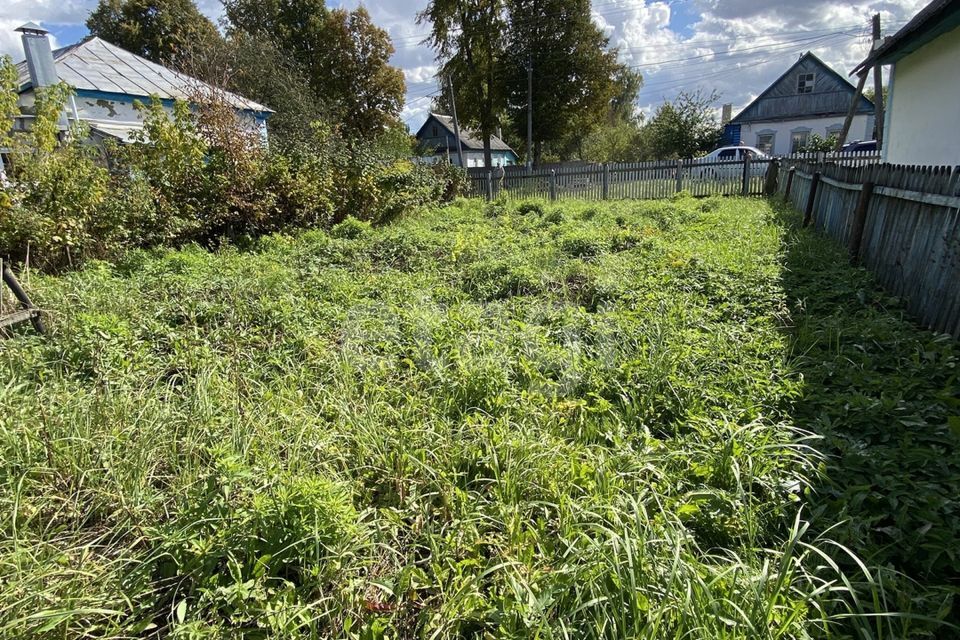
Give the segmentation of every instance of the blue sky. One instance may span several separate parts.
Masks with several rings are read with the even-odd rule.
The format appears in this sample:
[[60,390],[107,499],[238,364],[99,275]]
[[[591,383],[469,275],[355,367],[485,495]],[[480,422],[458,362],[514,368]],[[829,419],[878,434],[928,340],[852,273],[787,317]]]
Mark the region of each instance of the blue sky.
[[[887,33],[896,30],[924,6],[927,0],[880,0],[857,2],[830,0],[691,0],[593,0],[593,20],[605,30],[623,62],[641,71],[646,81],[637,106],[646,114],[682,90],[720,93],[719,103],[730,102],[736,112],[764,89],[804,52],[810,49],[844,75],[869,51],[869,17],[879,11]],[[415,131],[428,114],[431,94],[436,93],[436,65],[432,51],[420,44],[427,27],[415,24],[415,14],[425,6],[428,0],[368,0],[364,2],[377,24],[388,30],[397,49],[392,62],[404,70],[408,87],[403,119]],[[73,43],[87,33],[83,23],[97,0],[5,0],[0,9],[0,52],[22,60],[22,51],[14,28],[27,21],[39,22],[52,32],[58,45]],[[199,0],[198,7],[217,22],[223,13],[219,0]],[[328,5],[354,8],[359,0],[341,0]]]

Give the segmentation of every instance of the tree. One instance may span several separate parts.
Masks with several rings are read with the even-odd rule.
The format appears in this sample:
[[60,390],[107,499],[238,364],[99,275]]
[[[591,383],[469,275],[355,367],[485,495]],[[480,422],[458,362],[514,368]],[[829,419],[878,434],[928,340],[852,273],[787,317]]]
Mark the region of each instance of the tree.
[[[608,39],[592,20],[590,13],[590,0],[505,0],[509,19],[509,43],[502,60],[502,72],[506,86],[507,110],[516,131],[526,137],[528,82],[527,63],[533,66],[533,118],[534,160],[539,163],[545,143],[563,157],[582,150],[582,142],[586,135],[608,118],[614,98],[624,98],[623,90],[631,87],[618,84],[618,77],[635,81],[640,76],[630,76],[625,68],[617,62],[617,51],[608,49]],[[631,105],[621,104],[618,109],[631,109]]]
[[439,76],[444,90],[451,78],[454,84],[459,117],[464,124],[477,132],[483,141],[485,167],[492,167],[491,138],[499,125],[504,103],[504,87],[500,71],[500,58],[506,43],[505,35],[507,26],[504,11],[504,0],[431,0],[428,5],[418,16],[418,23],[431,22],[431,33],[428,40],[436,52],[437,60],[442,66]]
[[386,31],[374,25],[367,11],[362,7],[352,11],[326,9],[323,0],[225,0],[224,5],[229,23],[229,32],[232,37],[244,33],[259,40],[270,42],[304,75],[317,99],[351,137],[377,136],[396,124],[402,109],[405,86],[402,72],[388,63],[394,49]]
[[688,158],[708,151],[717,146],[721,138],[722,130],[717,121],[714,104],[720,98],[716,91],[706,96],[699,90],[695,93],[681,92],[674,101],[665,103],[659,107],[648,125],[643,129],[646,140],[654,157],[660,159],[673,157]]
[[168,64],[175,62],[178,58],[197,48],[207,49],[222,44],[222,40],[214,24],[199,11],[192,0],[100,0],[98,5],[88,18],[86,24],[92,34],[157,63]]

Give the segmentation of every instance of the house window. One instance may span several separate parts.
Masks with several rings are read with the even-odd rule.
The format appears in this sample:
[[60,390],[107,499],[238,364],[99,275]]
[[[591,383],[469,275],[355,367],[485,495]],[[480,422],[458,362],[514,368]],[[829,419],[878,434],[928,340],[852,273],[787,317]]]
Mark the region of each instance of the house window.
[[437,125],[433,125],[432,128],[432,137],[436,138],[439,137],[439,130]]
[[758,132],[757,137],[756,147],[765,154],[770,155],[774,152],[775,133],[769,132],[759,133]]
[[803,73],[798,75],[797,87],[797,91],[799,94],[812,93],[814,88],[815,74],[813,73]]
[[801,151],[806,147],[809,140],[810,131],[793,131],[791,134],[791,153],[796,153]]
[[827,127],[826,132],[826,136],[828,139],[832,137],[839,138],[842,131],[842,125],[835,125],[830,127]]

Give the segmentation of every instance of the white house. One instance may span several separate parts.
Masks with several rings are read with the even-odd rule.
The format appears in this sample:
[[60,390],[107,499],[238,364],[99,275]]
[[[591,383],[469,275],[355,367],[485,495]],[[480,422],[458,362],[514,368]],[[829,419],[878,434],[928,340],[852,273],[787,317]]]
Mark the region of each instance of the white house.
[[[771,155],[785,155],[802,149],[814,134],[824,138],[839,134],[857,88],[812,53],[807,52],[793,65],[725,126],[725,143],[730,144],[743,144],[755,147]],[[861,95],[847,140],[872,140],[874,127],[874,104]]]
[[960,0],[934,0],[894,35],[884,40],[854,72],[879,64],[891,64],[884,129],[883,161],[895,164],[934,165],[960,165]]
[[216,89],[200,81],[145,59],[97,37],[89,37],[75,44],[51,51],[47,31],[33,23],[17,28],[21,35],[26,59],[17,65],[19,76],[19,103],[22,115],[14,128],[28,129],[32,115],[35,89],[62,81],[71,87],[74,93],[63,122],[76,119],[88,123],[94,139],[113,138],[127,143],[136,131],[142,128],[141,113],[134,108],[134,102],[148,103],[154,95],[171,111],[175,100],[189,101],[199,95],[213,93],[236,109],[243,122],[266,138],[266,121],[273,112],[269,108],[232,93]]

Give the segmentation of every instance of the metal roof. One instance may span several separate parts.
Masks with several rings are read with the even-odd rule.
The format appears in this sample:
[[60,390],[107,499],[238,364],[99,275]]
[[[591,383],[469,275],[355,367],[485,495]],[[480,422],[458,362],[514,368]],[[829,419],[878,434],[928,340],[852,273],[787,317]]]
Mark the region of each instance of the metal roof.
[[892,64],[940,36],[960,26],[960,0],[934,0],[920,11],[914,18],[892,36],[887,38],[862,62],[852,71],[851,75],[876,64]]
[[[189,100],[199,92],[222,95],[227,102],[237,109],[267,113],[273,113],[269,108],[235,94],[215,88],[208,84],[152,62],[97,37],[90,37],[78,43],[52,51],[58,77],[77,91],[92,91],[128,95],[140,98],[148,98],[154,95],[162,99]],[[17,64],[21,92],[32,87],[26,61]]]

